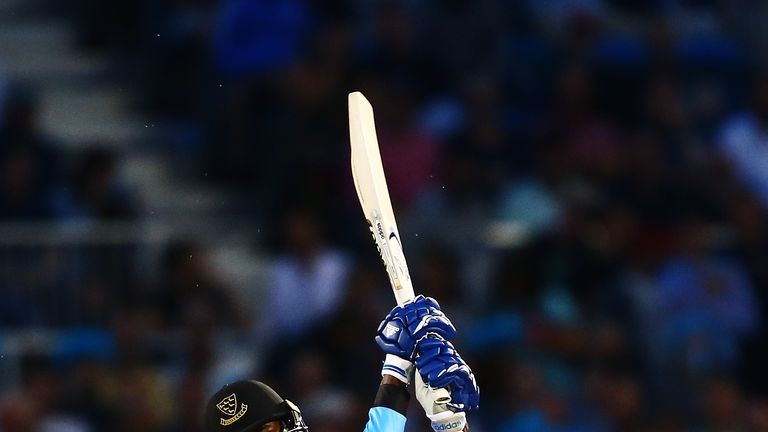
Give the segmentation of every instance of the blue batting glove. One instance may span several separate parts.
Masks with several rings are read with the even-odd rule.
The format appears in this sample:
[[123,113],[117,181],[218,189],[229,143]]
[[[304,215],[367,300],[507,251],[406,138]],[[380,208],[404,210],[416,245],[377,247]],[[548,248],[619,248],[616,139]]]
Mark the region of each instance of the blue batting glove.
[[377,343],[385,353],[394,355],[405,359],[412,360],[415,352],[415,346],[418,341],[428,335],[438,336],[446,340],[452,339],[456,333],[456,329],[440,309],[440,305],[432,298],[420,295],[404,305],[395,307],[385,318],[379,326],[375,339]]
[[456,351],[453,345],[448,341],[435,337],[429,337],[418,341],[415,362],[417,370],[423,381],[433,388],[448,388],[451,393],[451,402],[446,405],[456,410],[467,411],[477,409],[479,405],[479,390],[474,375],[469,367]]

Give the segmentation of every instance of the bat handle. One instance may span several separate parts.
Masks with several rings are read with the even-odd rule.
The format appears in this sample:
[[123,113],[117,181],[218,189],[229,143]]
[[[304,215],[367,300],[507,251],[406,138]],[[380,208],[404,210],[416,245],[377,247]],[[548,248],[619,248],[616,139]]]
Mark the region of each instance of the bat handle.
[[394,292],[396,299],[398,305],[402,305],[407,302],[413,299],[415,295],[413,288],[409,285],[399,287],[395,288]]

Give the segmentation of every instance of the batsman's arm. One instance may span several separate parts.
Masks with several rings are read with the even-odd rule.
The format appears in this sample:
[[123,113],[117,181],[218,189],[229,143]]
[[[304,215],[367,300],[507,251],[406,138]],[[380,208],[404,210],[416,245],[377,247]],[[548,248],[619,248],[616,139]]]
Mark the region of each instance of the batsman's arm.
[[410,400],[410,395],[407,389],[406,383],[390,375],[383,375],[373,406],[369,412],[369,419],[366,425],[364,432],[404,432],[406,423],[406,414]]

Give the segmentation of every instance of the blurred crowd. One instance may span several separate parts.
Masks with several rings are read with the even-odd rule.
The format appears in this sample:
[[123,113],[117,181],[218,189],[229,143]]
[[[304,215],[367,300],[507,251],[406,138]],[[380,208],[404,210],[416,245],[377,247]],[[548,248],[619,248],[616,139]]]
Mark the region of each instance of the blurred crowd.
[[[768,6],[760,2],[699,0],[472,1],[232,0],[75,0],[65,8],[51,1],[50,10],[75,24],[82,51],[109,53],[117,66],[114,75],[132,83],[137,110],[176,127],[165,143],[197,179],[239,194],[239,217],[255,221],[265,234],[252,244],[265,255],[269,273],[255,302],[242,299],[219,275],[203,242],[180,240],[166,245],[149,272],[139,264],[80,267],[77,288],[37,267],[16,277],[30,259],[4,251],[16,265],[3,267],[0,322],[8,334],[30,328],[49,328],[58,334],[46,349],[19,353],[15,377],[0,395],[0,431],[196,431],[202,403],[222,383],[248,375],[265,381],[300,405],[313,432],[361,430],[375,391],[382,357],[371,336],[394,301],[359,208],[350,176],[346,105],[346,93],[361,89],[374,105],[383,161],[416,291],[436,297],[459,329],[457,345],[475,371],[482,392],[481,411],[470,416],[472,431],[513,432],[538,431],[768,431],[768,352],[765,323],[768,300],[768,71]],[[34,91],[11,83],[0,100],[0,219],[6,222],[79,219],[132,221],[142,219],[141,190],[133,192],[113,174],[121,156],[101,150],[65,156],[36,129]],[[133,263],[141,246],[111,246],[91,251]],[[408,431],[430,429],[415,406]]]

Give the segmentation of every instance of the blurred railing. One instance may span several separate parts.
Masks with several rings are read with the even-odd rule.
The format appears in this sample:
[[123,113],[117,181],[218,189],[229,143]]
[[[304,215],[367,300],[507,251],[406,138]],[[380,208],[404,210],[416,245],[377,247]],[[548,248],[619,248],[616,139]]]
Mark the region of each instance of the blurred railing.
[[[102,341],[98,333],[113,326],[116,313],[141,301],[151,301],[163,274],[163,254],[167,246],[176,240],[191,241],[207,250],[236,250],[257,240],[260,232],[245,221],[224,221],[219,217],[215,221],[189,218],[183,221],[164,223],[156,221],[93,223],[0,223],[0,389],[18,386],[21,356],[31,353],[60,356],[67,345],[67,340],[75,340],[76,349],[89,349],[111,343],[109,337]],[[178,345],[178,335],[172,333],[152,336],[166,341],[158,345],[168,347]],[[248,269],[258,270],[260,262],[247,260]],[[251,285],[252,281],[247,280],[243,284]],[[78,346],[87,342],[92,346]]]
[[33,222],[31,223],[8,223],[0,224],[0,247],[38,245],[36,246],[100,244],[150,243],[166,240],[169,231],[157,225],[133,222],[103,222],[93,223],[71,222],[59,223]]
[[166,244],[175,239],[191,240],[206,247],[247,242],[252,238],[245,227],[234,224],[214,224],[201,221],[186,221],[173,224],[150,222],[68,223],[24,223],[0,224],[0,327],[61,326],[88,324],[107,324],[115,310],[136,301],[157,283],[161,255]]

